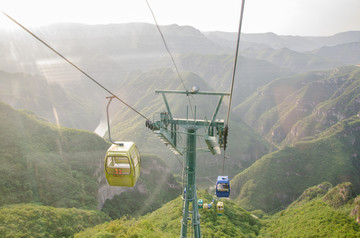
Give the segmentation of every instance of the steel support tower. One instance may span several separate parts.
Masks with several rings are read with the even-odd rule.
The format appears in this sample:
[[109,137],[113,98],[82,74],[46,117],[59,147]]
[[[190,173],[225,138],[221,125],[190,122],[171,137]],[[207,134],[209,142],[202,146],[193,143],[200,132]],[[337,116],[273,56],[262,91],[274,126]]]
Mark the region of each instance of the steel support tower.
[[[185,155],[184,172],[183,214],[181,222],[181,232],[180,237],[184,238],[187,237],[188,228],[191,228],[192,236],[196,238],[201,238],[200,221],[200,215],[198,211],[196,184],[196,146],[197,130],[201,128],[207,129],[207,134],[204,138],[209,150],[213,154],[220,154],[220,148],[223,147],[224,120],[220,120],[216,119],[218,112],[224,96],[230,96],[230,93],[217,92],[183,91],[178,91],[168,90],[166,91],[156,91],[157,94],[161,94],[164,100],[167,111],[160,113],[160,120],[154,122],[146,121],[146,126],[154,132],[169,148],[172,151],[176,154]],[[220,98],[214,112],[211,120],[197,120],[196,118],[196,109],[194,118],[190,119],[189,118],[181,119],[173,118],[166,96],[166,94],[182,94],[187,96],[192,95],[201,95],[220,96]],[[186,134],[186,142],[184,147],[181,147],[178,142],[178,137]],[[181,134],[178,130],[181,126],[184,130]]]

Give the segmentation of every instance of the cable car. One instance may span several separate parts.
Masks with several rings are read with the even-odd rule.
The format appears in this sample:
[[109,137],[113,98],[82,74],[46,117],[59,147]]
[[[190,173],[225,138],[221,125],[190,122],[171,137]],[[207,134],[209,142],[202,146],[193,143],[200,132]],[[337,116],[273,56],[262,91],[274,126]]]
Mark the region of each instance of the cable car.
[[105,175],[109,185],[112,186],[118,186],[131,187],[135,186],[140,174],[141,164],[141,160],[139,152],[134,142],[114,142],[111,137],[110,125],[109,116],[109,107],[112,100],[114,96],[109,97],[109,101],[106,108],[109,139],[112,143],[110,147],[107,151],[104,161],[104,165]]
[[229,176],[218,176],[217,182],[216,185],[216,196],[219,197],[229,197],[230,193],[230,183],[228,177]]
[[212,208],[213,204],[214,203],[204,203],[203,205],[203,209],[208,210],[206,209],[210,210]]
[[118,186],[131,187],[135,186],[140,174],[140,167],[141,160],[140,155],[136,146],[134,142],[117,142],[112,144],[108,150],[105,157],[104,164],[105,175],[109,185],[112,186]]
[[203,208],[203,201],[204,200],[200,199],[198,201],[198,208]]
[[223,202],[219,201],[216,206],[217,215],[220,216],[222,216],[224,211],[224,206]]

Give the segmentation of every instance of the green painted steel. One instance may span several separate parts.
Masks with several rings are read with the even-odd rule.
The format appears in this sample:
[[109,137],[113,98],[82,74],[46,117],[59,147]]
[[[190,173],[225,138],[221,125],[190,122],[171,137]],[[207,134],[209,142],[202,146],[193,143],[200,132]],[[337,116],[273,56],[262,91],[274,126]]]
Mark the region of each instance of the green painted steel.
[[[187,130],[187,149],[185,161],[185,172],[187,183],[185,187],[186,191],[184,198],[184,207],[182,223],[181,233],[181,237],[187,237],[188,224],[188,220],[192,221],[191,227],[192,226],[194,237],[197,238],[201,237],[200,226],[200,216],[198,212],[197,198],[196,185],[196,129],[191,128]],[[190,214],[189,210],[190,205],[192,206],[192,210]]]
[[[185,155],[184,172],[183,216],[181,222],[181,230],[180,237],[184,238],[187,237],[188,232],[191,231],[191,237],[201,238],[200,219],[198,209],[196,185],[196,146],[197,130],[205,128],[209,134],[205,137],[205,141],[208,146],[210,152],[214,154],[220,153],[220,148],[223,147],[224,125],[224,120],[216,119],[221,104],[224,96],[230,96],[230,93],[214,92],[184,91],[170,90],[166,90],[164,91],[156,91],[156,93],[162,95],[167,111],[160,113],[160,120],[153,122],[147,120],[146,125],[149,129],[153,130],[156,135],[176,154]],[[197,95],[221,96],[210,121],[208,120],[200,120],[196,119],[196,105],[193,119],[189,119],[187,115],[185,119],[178,118],[174,118],[165,94]],[[184,147],[181,147],[178,143],[177,136],[186,135],[186,142]],[[179,127],[183,128],[183,132],[178,131]]]
[[230,93],[224,92],[211,92],[195,91],[189,91],[171,90],[156,90],[155,93],[168,94],[177,94],[194,95],[211,95],[226,96],[230,96]]
[[219,100],[218,104],[212,118],[211,122],[212,124],[215,120],[219,110],[220,106],[222,102],[223,98],[224,95],[222,95]]

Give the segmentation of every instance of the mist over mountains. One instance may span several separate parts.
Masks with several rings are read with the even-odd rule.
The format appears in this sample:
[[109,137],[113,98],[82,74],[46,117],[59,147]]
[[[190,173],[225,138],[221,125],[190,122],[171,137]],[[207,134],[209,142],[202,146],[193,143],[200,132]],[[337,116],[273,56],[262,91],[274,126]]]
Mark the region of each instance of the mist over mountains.
[[[242,43],[241,45],[241,49],[252,48],[271,48],[276,49],[287,48],[299,52],[305,52],[314,50],[325,46],[330,47],[338,45],[346,44],[351,43],[358,42],[360,37],[360,32],[356,31],[349,31],[340,33],[330,36],[302,36],[280,35],[275,34],[270,32],[266,33],[255,33],[251,34],[241,33],[241,39]],[[226,45],[230,48],[234,49],[237,37],[237,33],[221,32],[203,32],[207,37],[220,45]]]
[[[260,222],[238,207],[240,205],[260,217],[283,210],[286,215],[297,209],[308,209],[309,205],[323,206],[324,202],[315,200],[285,209],[310,187],[328,182],[334,185],[350,182],[354,197],[360,193],[359,132],[360,92],[360,32],[353,31],[325,37],[282,36],[272,33],[242,34],[234,87],[225,173],[231,177],[232,195],[228,205],[236,210],[225,214],[228,227],[241,227],[221,234],[216,214],[204,214],[207,235],[215,231],[222,235],[249,234],[256,236],[260,234]],[[0,99],[3,119],[0,123],[2,129],[0,162],[4,164],[2,190],[6,192],[1,201],[3,206],[16,203],[12,197],[18,197],[23,202],[40,202],[45,205],[69,207],[73,204],[94,210],[100,199],[105,211],[113,219],[132,214],[138,216],[150,213],[135,223],[130,219],[100,226],[94,229],[101,234],[109,226],[121,230],[124,224],[135,224],[141,235],[149,228],[148,221],[168,213],[179,198],[156,210],[182,192],[178,182],[171,173],[181,174],[181,164],[144,124],[144,119],[125,106],[117,102],[112,104],[111,112],[112,138],[136,141],[141,153],[148,153],[144,179],[138,187],[126,193],[122,190],[106,191],[88,174],[83,176],[79,173],[96,173],[103,148],[108,144],[104,140],[90,133],[78,130],[94,131],[100,123],[104,122],[107,93],[28,34],[20,30],[7,31],[1,30],[0,35]],[[101,25],[55,24],[30,30],[126,102],[151,119],[166,109],[161,97],[154,90],[183,90],[199,84],[201,91],[229,91],[233,70],[236,33],[220,32],[202,32],[190,26],[160,26],[180,73],[180,80],[155,26],[147,23]],[[203,196],[210,200],[214,180],[221,172],[223,157],[199,151],[197,172],[199,189],[208,189]],[[12,196],[16,191],[7,189],[6,183],[11,182],[6,175],[15,173],[8,160],[13,156],[28,178],[36,178],[39,182],[26,182],[26,178],[14,180],[16,187],[32,195],[30,200],[23,195]],[[214,111],[218,99],[194,96],[190,98],[197,107],[197,119],[209,119]],[[187,98],[168,97],[169,103],[176,117],[186,117]],[[55,191],[56,185],[46,186],[46,177],[57,182],[66,191],[78,190],[74,199],[59,198]],[[218,114],[225,118],[228,102],[226,98]],[[231,217],[247,217],[241,224],[234,224]],[[272,222],[263,232],[276,235]],[[162,184],[156,184],[156,175],[162,171],[167,171],[161,178]],[[82,161],[87,161],[94,166],[76,169]],[[171,221],[171,232],[163,229],[164,234],[178,234]],[[344,218],[341,222],[358,225],[353,218]],[[344,206],[357,206],[358,200],[348,200]],[[78,144],[90,152],[72,151]],[[206,147],[203,138],[199,138],[198,147]],[[276,215],[277,222],[291,218]],[[99,191],[105,194],[104,199],[95,198]],[[130,209],[120,202],[125,200],[132,204]],[[62,185],[63,173],[69,182]],[[169,193],[161,193],[164,184]],[[349,217],[347,207],[342,214]],[[106,127],[101,130],[107,139]],[[167,227],[160,220],[158,227]],[[52,177],[44,168],[57,175]],[[90,139],[91,145],[81,144]],[[91,156],[91,148],[98,148]],[[32,152],[25,156],[27,148]],[[64,136],[57,140],[58,133]],[[51,158],[57,161],[54,167]],[[26,110],[20,112],[11,108]]]
[[[74,24],[55,24],[40,28],[33,29],[42,39],[85,71],[105,86],[112,89],[116,92],[120,89],[126,87],[133,76],[153,69],[168,68],[174,69],[155,26],[151,24],[141,23],[129,24],[92,25]],[[259,87],[277,78],[311,70],[328,69],[349,64],[357,64],[359,60],[358,46],[360,39],[359,32],[346,32],[327,37],[303,37],[279,36],[272,33],[256,34],[242,34],[241,49],[240,55],[245,57],[239,60],[234,96],[237,104],[241,102]],[[61,85],[67,92],[87,101],[91,101],[90,105],[95,105],[94,115],[88,115],[94,122],[87,122],[85,129],[95,130],[94,124],[99,123],[99,110],[104,104],[101,100],[106,94],[89,80],[48,49],[25,32],[18,30],[0,32],[0,46],[2,53],[0,60],[1,69],[7,73],[24,73],[45,79],[48,83]],[[193,72],[200,76],[210,87],[226,91],[230,88],[236,33],[212,32],[202,32],[190,26],[169,25],[161,27],[169,48],[174,56],[182,72]],[[310,41],[312,46],[303,51],[291,46],[306,48]],[[7,100],[13,106],[21,109],[21,106]],[[48,114],[47,118],[54,122],[53,116]],[[75,126],[67,122],[60,122],[67,126]],[[253,44],[260,44],[264,47],[257,47]]]
[[[114,24],[104,25],[91,25],[65,23],[61,24],[53,24],[45,27],[30,29],[46,42],[68,58],[87,67],[94,61],[98,64],[97,70],[107,74],[109,69],[127,71],[132,69],[162,67],[163,61],[160,66],[158,60],[151,62],[153,58],[161,59],[162,56],[167,58],[168,56],[156,27],[152,24],[142,23]],[[9,72],[44,73],[43,64],[52,63],[64,63],[55,55],[25,32],[20,29],[11,31],[0,30],[0,47],[3,53],[1,60],[2,70]],[[202,32],[190,26],[169,25],[160,27],[173,55],[179,55],[188,53],[195,54],[215,55],[228,54],[233,55],[236,44],[236,33],[216,32]],[[269,49],[280,50],[284,48],[301,53],[307,53],[324,47],[326,48],[360,42],[360,32],[344,32],[332,36],[322,37],[280,36],[273,33],[266,33],[250,34],[242,33],[240,46],[242,50],[252,48],[258,50]],[[21,64],[11,64],[12,60],[21,59]],[[106,72],[99,66],[108,66]],[[118,63],[115,68],[111,63]],[[53,62],[43,62],[53,59]],[[95,60],[101,59],[102,63]]]

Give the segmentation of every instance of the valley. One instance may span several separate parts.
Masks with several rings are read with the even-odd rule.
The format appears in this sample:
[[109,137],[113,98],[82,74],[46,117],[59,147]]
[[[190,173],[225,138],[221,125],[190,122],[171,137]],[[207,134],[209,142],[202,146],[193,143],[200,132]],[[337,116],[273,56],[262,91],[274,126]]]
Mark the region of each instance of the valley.
[[[273,33],[255,34],[244,34],[240,52],[233,97],[226,154],[225,172],[231,179],[231,198],[224,200],[225,208],[223,216],[217,216],[215,209],[200,209],[202,236],[207,237],[264,237],[319,236],[336,237],[345,234],[349,237],[359,236],[360,152],[360,64],[360,32],[343,32],[333,36],[323,37],[279,36]],[[180,232],[181,206],[184,187],[182,183],[183,158],[172,154],[145,124],[144,119],[119,102],[113,103],[111,110],[111,136],[117,140],[135,141],[142,156],[142,173],[136,186],[132,188],[109,187],[104,176],[104,155],[109,146],[106,121],[107,93],[20,30],[9,33],[3,29],[0,33],[0,132],[0,193],[0,237],[34,236],[39,237],[178,237]],[[184,90],[179,77],[164,49],[155,26],[145,23],[98,25],[70,24],[47,25],[34,30],[53,46],[151,120],[166,109],[161,97],[154,90]],[[161,27],[177,63],[185,87],[199,86],[201,91],[229,91],[236,34],[221,32],[202,32],[190,26],[168,25]],[[213,155],[199,148],[207,148],[203,138],[199,138],[197,157],[197,179],[198,197],[210,203],[214,196],[214,181],[222,173],[223,155]],[[194,97],[190,101],[197,106],[197,119],[211,119],[217,100],[209,98]],[[188,100],[169,97],[168,101],[176,117],[185,117]],[[226,117],[228,101],[224,99],[224,105],[218,110],[222,118]]]

